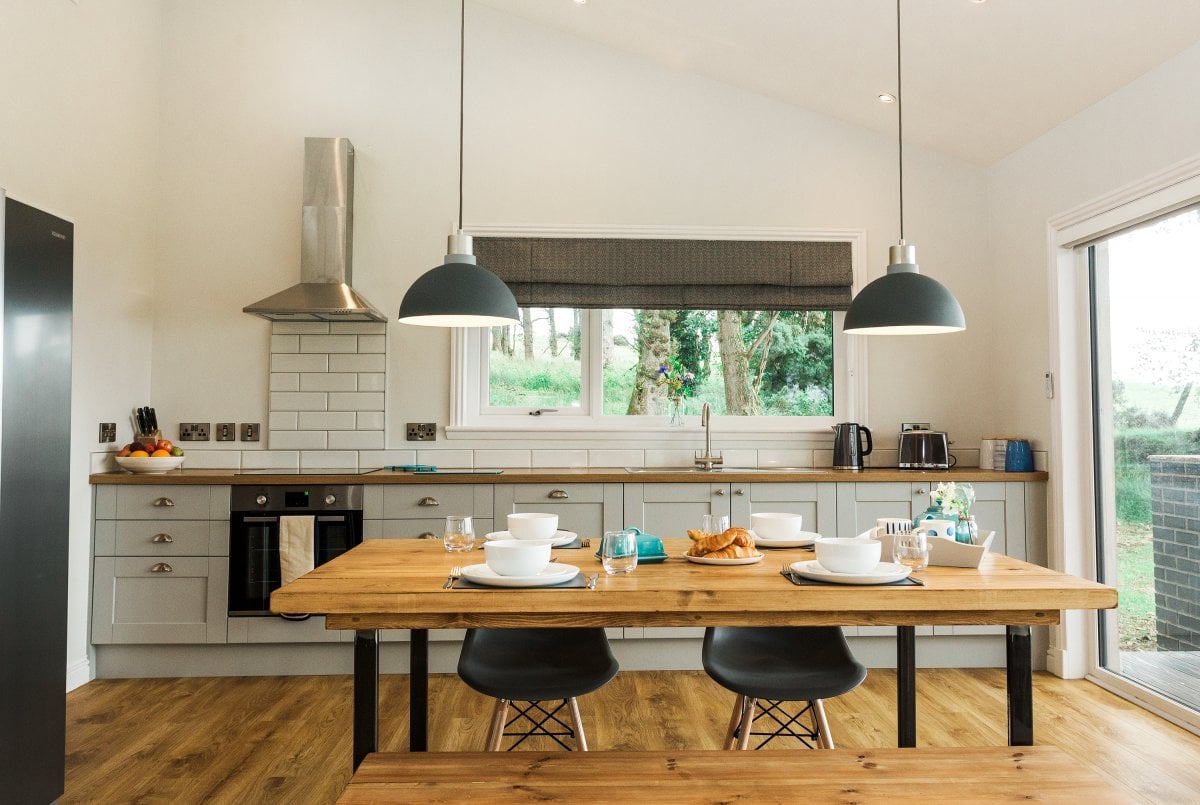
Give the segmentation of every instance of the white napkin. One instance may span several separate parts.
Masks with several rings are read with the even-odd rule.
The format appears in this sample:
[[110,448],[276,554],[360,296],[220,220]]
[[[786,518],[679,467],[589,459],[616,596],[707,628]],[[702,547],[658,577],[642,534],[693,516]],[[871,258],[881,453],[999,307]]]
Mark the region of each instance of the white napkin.
[[314,550],[315,516],[281,516],[280,521],[280,538],[279,551],[281,575],[281,584],[285,585],[314,568]]

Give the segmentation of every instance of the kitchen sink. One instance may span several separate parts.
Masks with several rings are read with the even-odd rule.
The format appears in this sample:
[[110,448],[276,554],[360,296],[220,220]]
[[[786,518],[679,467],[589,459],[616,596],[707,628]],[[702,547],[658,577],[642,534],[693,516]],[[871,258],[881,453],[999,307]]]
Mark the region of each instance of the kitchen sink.
[[667,466],[665,467],[628,467],[624,468],[627,473],[636,474],[654,473],[705,474],[734,473],[756,473],[769,474],[792,473],[812,473],[825,472],[826,470],[810,467],[716,467],[712,469],[707,469],[691,466]]

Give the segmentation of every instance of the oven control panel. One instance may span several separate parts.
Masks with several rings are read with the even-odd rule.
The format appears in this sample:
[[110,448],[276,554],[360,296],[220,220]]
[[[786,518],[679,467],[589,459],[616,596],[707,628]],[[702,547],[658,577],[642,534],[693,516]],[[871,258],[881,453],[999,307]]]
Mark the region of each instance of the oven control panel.
[[242,512],[266,512],[287,514],[292,513],[300,514],[327,511],[357,511],[362,509],[363,489],[362,485],[319,485],[307,486],[285,485],[256,485],[252,486],[234,486],[231,495],[231,510]]

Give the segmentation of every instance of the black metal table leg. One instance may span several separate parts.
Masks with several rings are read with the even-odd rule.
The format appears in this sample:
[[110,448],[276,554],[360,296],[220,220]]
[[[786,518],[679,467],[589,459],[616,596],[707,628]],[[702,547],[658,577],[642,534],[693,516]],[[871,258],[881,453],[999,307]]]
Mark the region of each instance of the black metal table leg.
[[897,689],[898,731],[897,746],[902,747],[916,747],[916,650],[914,626],[897,626]]
[[1008,729],[1009,746],[1033,746],[1033,704],[1031,626],[1025,625],[1008,625],[1006,631],[1007,678]]
[[410,752],[427,751],[428,693],[428,629],[410,629],[410,727]]
[[378,745],[378,685],[379,651],[377,630],[356,630],[354,645],[353,706],[353,769],[357,769],[367,754],[377,751]]

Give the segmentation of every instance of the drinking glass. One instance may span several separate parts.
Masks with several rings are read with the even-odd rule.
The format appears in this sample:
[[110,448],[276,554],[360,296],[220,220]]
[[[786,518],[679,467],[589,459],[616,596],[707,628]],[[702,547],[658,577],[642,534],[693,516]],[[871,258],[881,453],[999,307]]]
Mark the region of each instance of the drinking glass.
[[638,556],[637,551],[637,532],[630,530],[604,532],[602,539],[600,552],[602,565],[607,574],[611,575],[629,573],[636,569]]
[[703,517],[702,530],[708,534],[717,534],[722,533],[729,528],[729,518],[727,515],[705,514]]
[[906,533],[901,533],[893,535],[893,560],[897,563],[910,567],[914,571],[924,570],[928,566],[929,556],[928,538],[925,531],[919,529]]
[[474,547],[475,537],[471,516],[447,516],[445,526],[443,538],[445,549],[450,552],[463,552],[470,551]]

